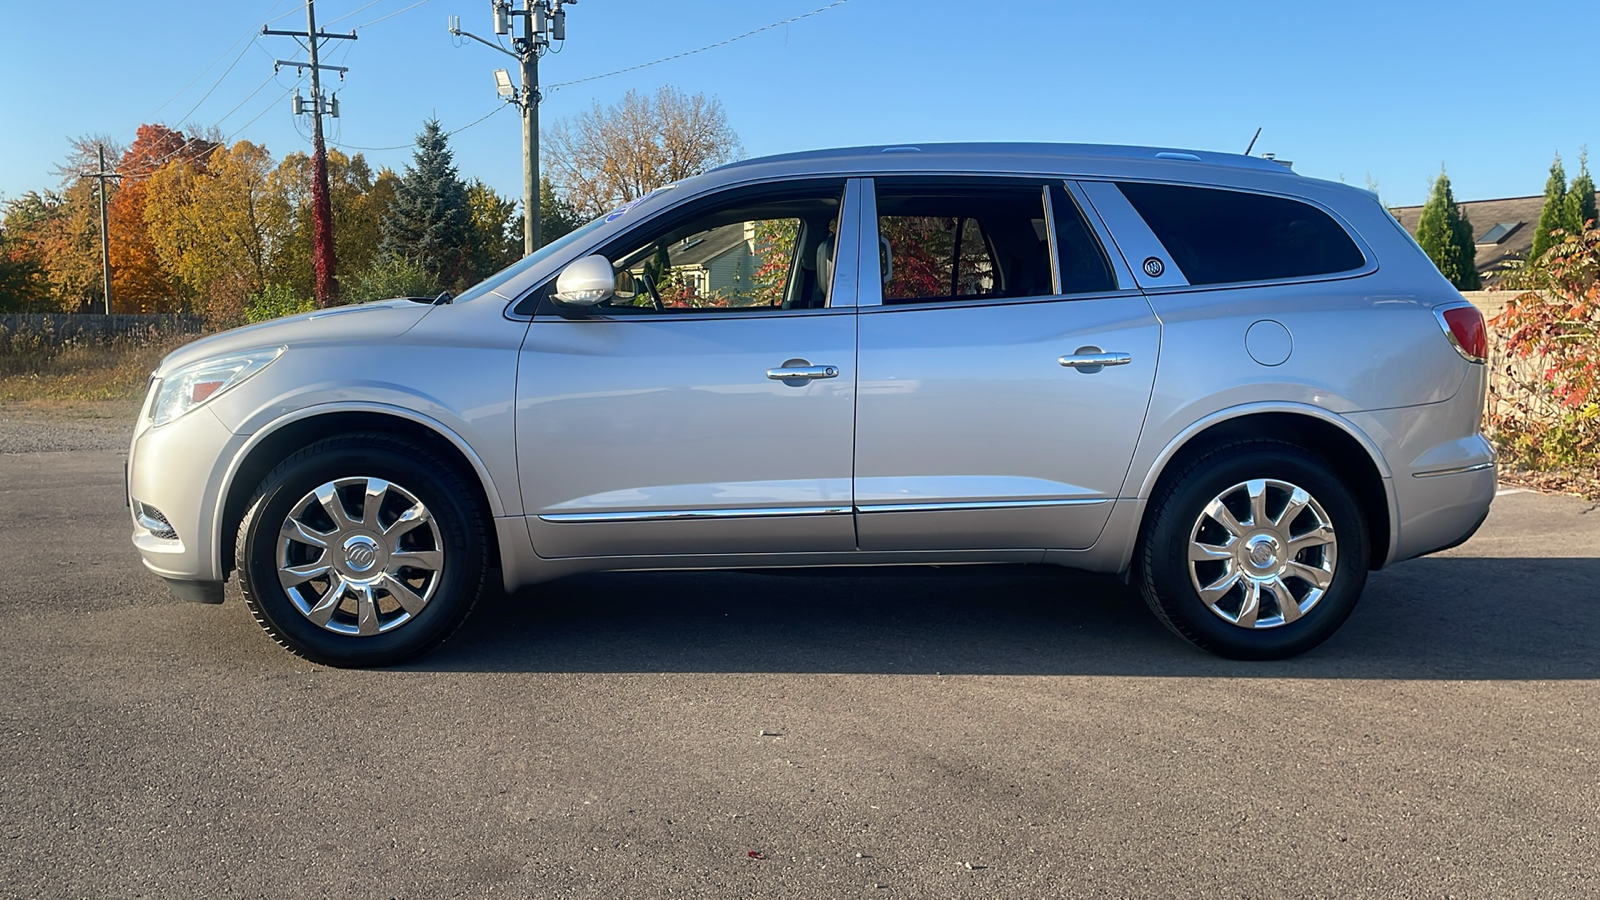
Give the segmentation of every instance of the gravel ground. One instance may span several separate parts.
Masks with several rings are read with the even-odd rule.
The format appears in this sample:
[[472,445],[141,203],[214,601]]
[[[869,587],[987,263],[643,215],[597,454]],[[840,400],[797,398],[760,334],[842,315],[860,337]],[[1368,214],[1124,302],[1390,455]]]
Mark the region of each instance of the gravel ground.
[[63,410],[15,404],[0,404],[0,454],[61,452],[68,451],[126,450],[131,439],[134,408],[131,403],[74,403]]

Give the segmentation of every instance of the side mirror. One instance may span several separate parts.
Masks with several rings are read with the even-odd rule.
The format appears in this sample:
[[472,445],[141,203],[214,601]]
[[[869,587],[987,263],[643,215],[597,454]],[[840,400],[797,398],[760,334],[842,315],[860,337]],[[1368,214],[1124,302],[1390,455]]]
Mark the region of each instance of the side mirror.
[[603,302],[614,295],[616,284],[616,276],[610,261],[603,256],[596,254],[576,260],[563,269],[556,281],[556,291],[551,298],[560,304],[576,307],[590,307]]

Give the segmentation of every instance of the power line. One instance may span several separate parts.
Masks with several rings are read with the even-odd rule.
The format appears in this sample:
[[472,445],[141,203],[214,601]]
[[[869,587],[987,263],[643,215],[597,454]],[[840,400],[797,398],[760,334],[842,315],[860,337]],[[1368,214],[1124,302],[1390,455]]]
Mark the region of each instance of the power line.
[[[214,125],[219,126],[247,103],[269,84],[275,82],[277,73],[273,73],[227,113],[213,123]],[[299,86],[297,81],[295,87]],[[292,86],[289,90],[293,90]]]
[[[415,146],[415,142],[406,144],[383,147],[369,147],[331,141],[329,142],[342,149],[370,151],[383,151],[407,149]],[[507,104],[501,104],[483,116],[456,129],[443,133],[442,137],[449,137],[473,127],[507,108]]]
[[277,97],[264,109],[227,136],[224,140],[229,141],[263,116],[286,98],[304,82],[303,76]]
[[210,97],[237,65],[249,49],[249,44],[240,52],[229,66],[212,86],[183,116],[178,118],[177,122],[181,124],[185,121]]
[[748,37],[811,17],[845,4],[850,0],[834,0],[836,1],[802,14],[752,30],[724,40],[695,49],[609,72],[566,82],[549,85],[548,89],[553,91],[565,87],[594,81],[676,60],[730,44]]
[[369,0],[371,1],[339,17],[327,21],[323,23],[324,27],[330,26],[351,17],[384,1],[385,0]]
[[[162,103],[149,117],[153,118],[196,83],[230,52],[238,45],[239,41],[249,39],[253,43],[257,28],[261,27],[266,22],[258,21],[251,29],[232,43],[195,76],[192,80]],[[270,15],[284,0],[276,0],[265,14]]]
[[[158,170],[168,161],[187,151],[192,146],[211,143],[207,138],[196,135],[187,139],[173,150],[150,162],[141,171],[125,173],[124,177],[135,179],[146,177]],[[258,119],[303,83],[303,76],[273,100],[271,104],[242,126],[223,138],[222,145],[226,145],[235,136]],[[218,126],[245,105],[268,84],[276,81],[276,72],[265,81],[259,85],[243,100],[212,125]],[[207,149],[204,153],[208,155],[215,147]]]
[[419,1],[396,11],[377,18],[353,27],[353,30],[358,30],[380,22],[421,6],[432,0],[417,0]]
[[343,79],[346,67],[318,61],[322,44],[332,40],[354,40],[358,37],[353,30],[349,34],[332,33],[316,25],[314,0],[305,0],[306,24],[304,32],[263,29],[263,35],[291,36],[298,42],[303,33],[308,60],[275,61],[274,72],[280,65],[290,65],[301,71],[309,71],[310,101],[303,104],[297,94],[294,106],[296,115],[308,113],[312,121],[312,213],[314,292],[317,304],[324,307],[331,305],[337,298],[336,266],[331,203],[325,150],[323,120],[325,116],[337,118],[339,114],[338,96],[326,97],[321,88],[320,75],[322,70],[337,71]]

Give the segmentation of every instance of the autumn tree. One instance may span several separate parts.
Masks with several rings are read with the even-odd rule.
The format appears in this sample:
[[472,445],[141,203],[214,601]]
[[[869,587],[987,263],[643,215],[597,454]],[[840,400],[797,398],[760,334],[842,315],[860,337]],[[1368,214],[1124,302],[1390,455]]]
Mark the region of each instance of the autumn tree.
[[114,311],[147,313],[176,311],[170,272],[163,266],[148,233],[145,215],[148,179],[163,167],[176,164],[203,167],[205,159],[218,146],[209,140],[186,138],[183,133],[163,126],[146,124],[139,127],[135,140],[116,165],[122,181],[108,208]]
[[144,184],[144,210],[151,244],[159,261],[181,288],[181,295],[215,324],[233,324],[243,320],[247,299],[267,287],[273,245],[277,240],[270,206],[269,179],[275,165],[266,148],[241,140],[230,148],[219,148],[210,153],[203,167],[197,163],[171,162],[158,169]]
[[479,280],[519,259],[523,249],[521,221],[517,202],[502,198],[494,189],[479,179],[474,178],[468,185],[466,194],[469,220],[472,280]]
[[[336,149],[327,150],[327,162],[336,256],[339,263],[341,288],[353,274],[371,266],[378,256],[382,233],[382,220],[393,200],[398,177],[386,169],[375,176],[362,153],[349,156]],[[286,155],[270,178],[270,220],[280,233],[271,264],[272,280],[291,289],[299,297],[310,297],[314,293],[312,195],[312,162],[308,154],[297,152]]]
[[23,223],[13,221],[14,203],[7,203],[5,216],[0,221],[0,312],[27,312],[42,311],[49,300],[49,283],[44,273],[38,248]]
[[1430,194],[1419,219],[1416,236],[1419,244],[1447,279],[1459,290],[1478,290],[1481,284],[1475,265],[1476,252],[1470,220],[1455,201],[1447,174],[1441,168],[1441,174],[1433,183]]
[[722,102],[699,93],[689,95],[665,85],[653,97],[630,90],[619,103],[605,107],[596,102],[588,111],[556,122],[544,137],[553,184],[581,215],[593,217],[659,187],[703,172],[738,158],[742,153],[741,141],[729,126]]
[[383,218],[381,251],[423,267],[447,287],[458,289],[469,283],[472,264],[471,237],[472,233],[466,186],[459,177],[447,139],[436,120],[429,120],[417,137],[413,159],[397,185],[395,202]]
[[72,311],[87,307],[93,308],[104,302],[97,208],[93,182],[80,181],[69,184],[64,191],[33,191],[7,202],[4,215],[7,252],[34,280],[35,294],[29,306],[50,311]]

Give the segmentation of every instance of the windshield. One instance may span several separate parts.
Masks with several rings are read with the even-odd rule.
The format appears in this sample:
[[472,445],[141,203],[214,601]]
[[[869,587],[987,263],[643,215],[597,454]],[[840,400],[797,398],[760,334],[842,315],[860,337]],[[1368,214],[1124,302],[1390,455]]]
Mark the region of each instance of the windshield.
[[487,294],[553,255],[560,253],[571,245],[581,242],[590,234],[606,223],[607,217],[601,216],[544,246],[507,267],[497,272],[455,297],[452,302],[459,303],[470,301]]

